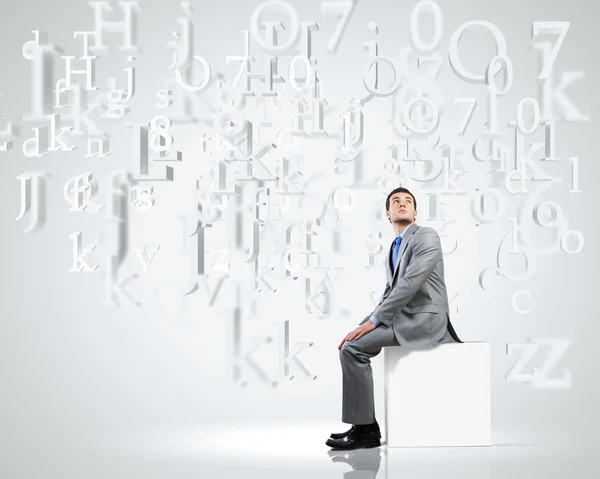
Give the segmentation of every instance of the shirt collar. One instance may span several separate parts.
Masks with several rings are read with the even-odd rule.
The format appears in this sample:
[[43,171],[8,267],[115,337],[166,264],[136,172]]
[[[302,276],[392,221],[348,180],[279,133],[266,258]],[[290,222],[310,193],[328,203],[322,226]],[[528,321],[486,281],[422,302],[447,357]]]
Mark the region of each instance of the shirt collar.
[[404,230],[398,237],[402,238],[404,235],[408,230],[414,223],[411,223],[408,227],[404,229]]

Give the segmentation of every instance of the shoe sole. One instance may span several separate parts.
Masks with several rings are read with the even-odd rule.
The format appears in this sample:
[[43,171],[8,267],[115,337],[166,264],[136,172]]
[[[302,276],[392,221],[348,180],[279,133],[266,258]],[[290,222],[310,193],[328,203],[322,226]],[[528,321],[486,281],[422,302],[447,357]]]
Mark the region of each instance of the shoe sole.
[[[344,437],[345,437],[346,434],[340,433],[332,433],[330,436],[331,439],[340,439]],[[379,433],[379,437],[381,440],[381,433]]]
[[380,439],[376,441],[371,441],[365,442],[361,444],[347,447],[343,446],[330,446],[332,445],[325,443],[334,450],[349,450],[365,448],[371,448],[380,447],[381,445]]

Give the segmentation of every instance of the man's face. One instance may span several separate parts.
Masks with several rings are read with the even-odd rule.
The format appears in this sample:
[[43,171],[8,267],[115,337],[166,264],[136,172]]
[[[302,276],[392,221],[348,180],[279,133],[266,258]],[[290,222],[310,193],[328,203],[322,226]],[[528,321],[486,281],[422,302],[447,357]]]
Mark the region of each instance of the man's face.
[[386,215],[392,223],[406,224],[410,224],[416,220],[417,212],[415,209],[413,200],[411,195],[401,192],[393,195],[390,199],[389,210],[386,210]]

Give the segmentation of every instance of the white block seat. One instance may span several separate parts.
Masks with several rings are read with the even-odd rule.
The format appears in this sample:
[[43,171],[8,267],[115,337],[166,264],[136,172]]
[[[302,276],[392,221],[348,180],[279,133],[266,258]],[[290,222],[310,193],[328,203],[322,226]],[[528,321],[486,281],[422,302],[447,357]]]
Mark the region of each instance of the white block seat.
[[491,401],[490,344],[483,342],[465,342],[461,343],[445,343],[427,350],[413,350],[400,346],[384,346],[385,416],[385,439],[388,447],[443,446],[491,446]]

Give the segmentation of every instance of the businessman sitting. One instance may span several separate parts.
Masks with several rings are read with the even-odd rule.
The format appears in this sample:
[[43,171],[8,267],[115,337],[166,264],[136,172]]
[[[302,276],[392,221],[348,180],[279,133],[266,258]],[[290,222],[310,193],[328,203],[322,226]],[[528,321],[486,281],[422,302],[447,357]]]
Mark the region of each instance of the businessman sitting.
[[394,228],[395,238],[390,247],[385,261],[386,279],[384,292],[373,312],[365,317],[358,327],[346,335],[338,347],[343,376],[342,399],[342,422],[353,426],[345,433],[333,433],[325,444],[335,449],[352,449],[376,447],[380,446],[381,433],[375,417],[373,382],[370,358],[378,355],[384,346],[404,346],[415,349],[423,349],[450,342],[462,342],[456,334],[450,321],[448,298],[444,278],[443,257],[439,235],[433,228],[418,226],[415,222],[417,215],[416,200],[407,188],[399,187],[390,192],[386,200],[386,215]]

